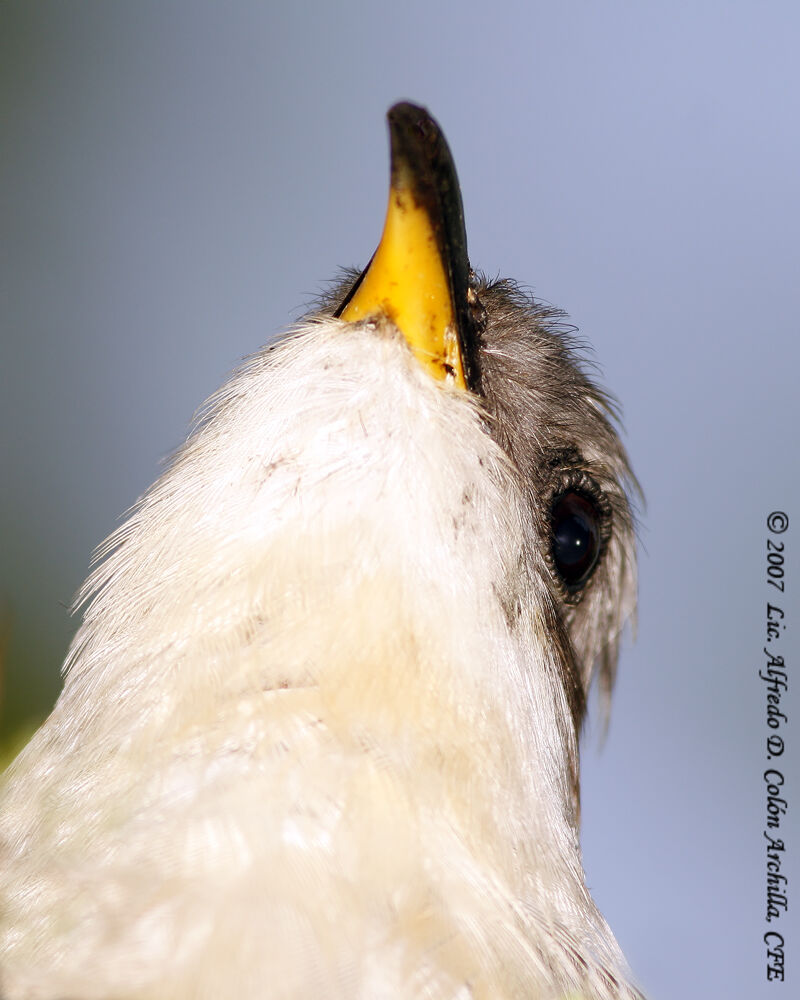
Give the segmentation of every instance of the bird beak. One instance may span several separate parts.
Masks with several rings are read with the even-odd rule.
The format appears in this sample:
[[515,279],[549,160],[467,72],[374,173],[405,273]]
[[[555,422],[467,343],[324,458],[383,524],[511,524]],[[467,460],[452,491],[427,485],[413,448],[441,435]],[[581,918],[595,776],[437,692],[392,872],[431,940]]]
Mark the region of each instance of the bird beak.
[[391,149],[391,175],[388,207],[383,233],[375,254],[336,313],[341,319],[352,322],[385,316],[400,330],[420,363],[436,378],[464,389],[478,390],[477,353],[478,328],[473,316],[474,294],[471,290],[462,202],[454,163],[441,129],[425,109],[401,102],[387,112]]

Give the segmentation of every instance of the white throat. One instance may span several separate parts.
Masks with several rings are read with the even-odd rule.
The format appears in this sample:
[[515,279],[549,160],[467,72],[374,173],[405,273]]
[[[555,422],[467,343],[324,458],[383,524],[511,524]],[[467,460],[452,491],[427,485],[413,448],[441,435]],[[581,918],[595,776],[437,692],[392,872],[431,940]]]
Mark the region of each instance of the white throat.
[[[204,968],[212,980],[220,950],[242,948],[244,925],[260,919],[267,941],[259,968],[290,995],[314,995],[314,976],[325,976],[327,996],[345,996],[357,975],[363,997],[388,995],[408,962],[426,963],[438,996],[461,995],[453,969],[466,961],[494,997],[528,994],[553,980],[565,991],[593,984],[609,997],[623,960],[584,886],[573,801],[576,737],[562,678],[562,654],[552,640],[552,611],[522,490],[467,394],[432,382],[394,331],[323,320],[309,324],[251,361],[212,401],[197,432],[108,546],[110,553],[87,583],[88,610],[70,657],[66,687],[45,737],[86,762],[68,775],[52,769],[34,780],[58,802],[67,856],[87,797],[96,803],[97,859],[107,881],[142,880],[141,912],[120,889],[127,932],[139,940],[139,977],[153,969],[183,997]],[[90,979],[115,897],[107,892],[81,930],[87,945],[63,952],[65,995]],[[200,871],[224,894],[225,927],[190,917],[204,908],[192,889]],[[383,958],[380,970],[342,967],[343,944],[377,936]],[[158,934],[144,925],[159,878],[187,882],[166,907]],[[186,923],[195,928],[191,956],[164,944]],[[394,925],[416,928],[401,947],[392,937]],[[297,878],[308,881],[307,908],[297,898]],[[346,920],[335,916],[343,892],[351,902]],[[64,896],[84,891],[61,873]]]

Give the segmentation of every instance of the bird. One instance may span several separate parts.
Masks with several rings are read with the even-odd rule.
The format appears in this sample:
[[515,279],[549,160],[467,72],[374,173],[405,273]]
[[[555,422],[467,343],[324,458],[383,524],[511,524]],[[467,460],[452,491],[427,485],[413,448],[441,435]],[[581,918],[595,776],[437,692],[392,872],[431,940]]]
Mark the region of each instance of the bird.
[[470,268],[458,175],[444,134],[427,109],[404,101],[390,108],[390,200],[379,246],[362,272],[346,271],[305,317],[249,359],[206,404],[166,470],[104,544],[76,601],[84,616],[65,660],[63,689],[54,709],[5,774],[0,795],[0,996],[5,1000],[186,1000],[190,998],[414,1000],[603,1000],[642,997],[620,949],[586,886],[579,841],[579,738],[593,681],[606,703],[613,684],[622,629],[636,608],[636,483],[618,431],[617,403],[601,387],[563,315],[508,279],[488,279]]

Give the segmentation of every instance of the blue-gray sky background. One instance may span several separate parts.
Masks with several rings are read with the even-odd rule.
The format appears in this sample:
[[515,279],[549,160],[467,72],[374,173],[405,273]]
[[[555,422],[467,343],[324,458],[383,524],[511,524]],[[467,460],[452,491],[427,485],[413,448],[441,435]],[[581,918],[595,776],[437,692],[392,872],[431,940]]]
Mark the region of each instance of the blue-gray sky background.
[[786,761],[791,919],[781,924],[790,954],[786,987],[766,985],[764,934],[765,697],[757,672],[765,639],[766,514],[777,507],[790,513],[786,645],[797,687],[800,569],[799,421],[800,7],[791,2],[577,2],[379,4],[146,2],[27,3],[0,4],[0,634],[7,639],[3,731],[6,741],[22,721],[46,711],[58,691],[58,669],[74,625],[65,608],[85,574],[91,552],[158,473],[160,460],[182,440],[193,412],[237,363],[295,318],[340,265],[366,263],[381,232],[387,185],[386,108],[401,97],[425,103],[444,126],[460,172],[472,260],[477,267],[526,281],[538,296],[569,311],[623,406],[627,446],[649,502],[642,521],[639,639],[625,645],[608,738],[599,752],[599,725],[590,726],[584,743],[583,838],[589,883],[652,1000],[788,998],[800,985],[800,789],[800,718],[790,718]]

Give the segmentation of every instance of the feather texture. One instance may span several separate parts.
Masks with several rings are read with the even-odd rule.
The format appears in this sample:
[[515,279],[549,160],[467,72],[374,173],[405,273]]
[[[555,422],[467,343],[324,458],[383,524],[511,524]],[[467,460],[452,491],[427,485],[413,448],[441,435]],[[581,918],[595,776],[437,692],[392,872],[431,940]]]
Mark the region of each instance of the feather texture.
[[[213,399],[170,467],[101,550],[101,560],[81,592],[85,617],[68,656],[64,690],[50,718],[8,772],[0,804],[0,989],[5,1000],[148,998],[493,998],[630,997],[625,962],[585,886],[577,834],[578,732],[593,664],[611,686],[619,631],[633,604],[635,580],[626,459],[608,418],[606,398],[591,384],[563,337],[509,285],[480,289],[489,316],[483,349],[486,402],[429,379],[390,322],[346,324],[332,318],[328,306],[249,361]],[[563,457],[588,465],[611,499],[615,521],[603,563],[579,604],[560,594],[548,556],[546,500]]]

